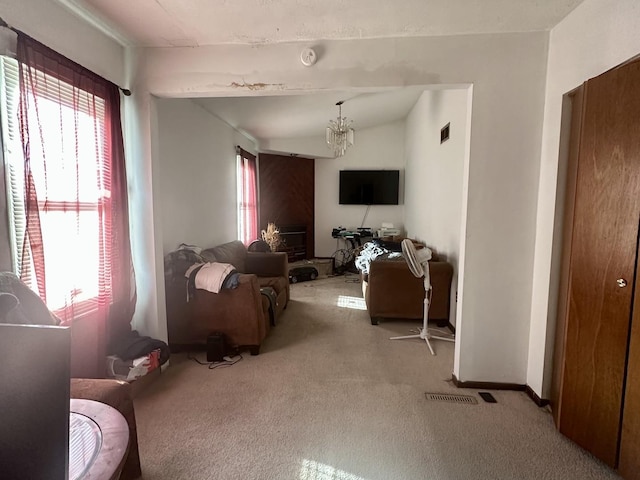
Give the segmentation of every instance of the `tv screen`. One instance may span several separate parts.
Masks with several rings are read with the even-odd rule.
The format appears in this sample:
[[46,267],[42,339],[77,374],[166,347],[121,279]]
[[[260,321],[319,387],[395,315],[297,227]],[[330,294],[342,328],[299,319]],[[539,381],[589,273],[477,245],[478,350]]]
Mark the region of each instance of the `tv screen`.
[[340,174],[339,197],[339,204],[346,205],[397,205],[399,202],[399,170],[341,170]]

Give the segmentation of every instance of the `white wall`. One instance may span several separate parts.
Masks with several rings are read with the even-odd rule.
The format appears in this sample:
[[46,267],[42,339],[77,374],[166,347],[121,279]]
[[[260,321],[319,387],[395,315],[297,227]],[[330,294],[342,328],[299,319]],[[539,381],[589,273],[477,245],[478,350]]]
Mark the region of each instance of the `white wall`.
[[[405,189],[405,225],[408,236],[422,241],[452,265],[454,270],[451,293],[450,323],[456,326],[456,298],[461,240],[464,165],[468,140],[469,89],[452,90],[428,90],[423,93],[406,120],[405,150],[406,164]],[[450,140],[440,144],[440,131],[448,122],[450,126]]]
[[[159,196],[154,194],[154,190],[159,189],[157,123],[157,114],[155,100],[150,94],[139,89],[124,101],[125,129],[125,153],[129,192],[130,232],[133,264],[136,277],[137,299],[136,309],[131,325],[142,334],[166,341],[167,337],[167,328],[166,321],[158,321],[166,318],[164,291],[161,226],[158,214]],[[139,161],[144,158],[150,158],[154,161]],[[133,57],[127,60],[132,63]]]
[[[303,67],[298,60],[302,43],[270,44],[257,48],[245,45],[225,45],[190,48],[165,48],[145,49],[133,78],[139,90],[166,97],[190,97],[220,95],[257,95],[272,91],[310,92],[331,89],[359,89],[413,85],[444,84],[473,84],[473,97],[467,211],[463,212],[466,242],[463,288],[459,291],[458,344],[454,373],[461,380],[525,383],[527,374],[527,355],[530,325],[533,257],[548,38],[545,31],[519,34],[470,35],[321,42],[322,54],[314,68]],[[153,166],[152,147],[141,149],[148,154],[138,159]],[[156,284],[163,283],[161,272],[156,272]],[[138,140],[151,144],[150,136]],[[157,259],[163,253],[154,250]]]
[[371,205],[365,220],[364,227],[379,228],[382,222],[390,222],[402,228],[404,216],[403,195],[404,163],[404,120],[385,125],[356,131],[354,146],[349,148],[344,156],[333,159],[318,159],[315,163],[315,256],[329,257],[339,248],[345,248],[345,243],[332,238],[331,233],[334,227],[342,226],[348,229],[360,227],[367,210],[366,205],[339,205],[339,171],[350,169],[354,170],[377,169],[400,170],[400,178],[399,205]]
[[560,235],[556,235],[554,245],[554,223],[561,225],[554,217],[557,202],[563,202],[564,185],[557,189],[559,158],[560,132],[563,95],[588,80],[640,53],[640,3],[636,0],[587,0],[551,31],[548,62],[547,84],[544,108],[544,121],[536,228],[535,256],[527,380],[528,385],[543,398],[548,398],[550,389],[558,282],[558,264],[552,265],[552,251],[560,248]]
[[121,45],[97,30],[62,6],[58,3],[50,0],[0,0],[0,16],[11,26],[20,30],[44,44],[107,79],[119,85],[124,87],[125,75],[125,54],[124,49]]
[[160,190],[160,213],[161,217],[163,254],[176,249],[180,243],[194,244],[206,248],[237,239],[236,155],[235,146],[240,144],[245,150],[255,153],[255,146],[245,137],[189,99],[157,99],[158,115]]

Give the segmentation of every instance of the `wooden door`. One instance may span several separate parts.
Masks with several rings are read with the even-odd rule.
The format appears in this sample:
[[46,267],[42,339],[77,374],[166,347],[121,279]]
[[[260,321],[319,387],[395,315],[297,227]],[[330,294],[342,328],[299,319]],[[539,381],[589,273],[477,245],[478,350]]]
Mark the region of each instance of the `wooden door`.
[[633,63],[612,70],[587,82],[585,90],[585,103],[579,154],[573,236],[570,265],[568,306],[561,400],[562,404],[559,426],[561,432],[613,467],[617,462],[622,404],[635,270],[640,209],[640,143],[640,97],[637,92],[640,81],[640,63]]

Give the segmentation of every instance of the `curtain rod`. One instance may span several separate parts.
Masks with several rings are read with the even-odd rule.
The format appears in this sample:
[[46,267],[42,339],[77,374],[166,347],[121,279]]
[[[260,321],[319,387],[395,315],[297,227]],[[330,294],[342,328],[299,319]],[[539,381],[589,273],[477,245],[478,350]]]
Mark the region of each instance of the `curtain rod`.
[[[0,27],[4,27],[9,29],[17,34],[21,34],[26,35],[25,33],[11,26],[1,17],[0,18]],[[131,90],[129,89],[124,88],[112,82],[125,96],[131,96],[132,94]]]

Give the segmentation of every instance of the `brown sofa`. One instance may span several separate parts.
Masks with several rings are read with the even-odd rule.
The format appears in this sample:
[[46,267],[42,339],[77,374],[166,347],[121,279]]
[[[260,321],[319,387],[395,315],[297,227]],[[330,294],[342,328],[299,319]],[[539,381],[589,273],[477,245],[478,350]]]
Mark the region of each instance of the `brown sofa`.
[[[362,274],[362,282],[363,294],[371,320],[371,325],[377,325],[381,319],[390,318],[423,319],[424,282],[422,278],[416,278],[410,271],[403,257],[389,258],[385,254],[371,262],[368,275]],[[432,295],[428,318],[437,322],[438,326],[442,327],[449,324],[450,299],[450,293],[453,271],[451,264],[438,260],[436,255],[433,260],[429,262],[432,288]]]
[[[208,336],[215,332],[222,333],[233,347],[248,347],[252,354],[257,355],[262,342],[270,328],[289,301],[288,261],[285,253],[248,252],[243,243],[238,240],[204,250],[200,254],[202,261],[226,263],[232,264],[239,273],[239,285],[234,289],[222,289],[218,294],[196,288],[191,300],[187,302],[187,280],[183,275],[189,265],[183,264],[184,269],[170,271],[165,267],[166,300],[169,343],[173,350],[205,344]],[[270,289],[271,301],[268,294],[261,294],[261,289]]]

